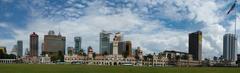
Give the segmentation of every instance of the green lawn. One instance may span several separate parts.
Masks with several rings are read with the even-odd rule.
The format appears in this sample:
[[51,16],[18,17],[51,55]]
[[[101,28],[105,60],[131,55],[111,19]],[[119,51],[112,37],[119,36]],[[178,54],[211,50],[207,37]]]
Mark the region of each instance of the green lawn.
[[240,68],[236,68],[218,67],[220,68],[212,67],[141,67],[123,66],[104,66],[86,65],[54,65],[36,64],[0,64],[0,73],[240,73]]

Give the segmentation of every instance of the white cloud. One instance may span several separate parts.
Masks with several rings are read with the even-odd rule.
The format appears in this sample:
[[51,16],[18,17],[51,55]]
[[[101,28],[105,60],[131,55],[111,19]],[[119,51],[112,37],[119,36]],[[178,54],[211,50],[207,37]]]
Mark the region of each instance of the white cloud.
[[14,40],[12,39],[13,40],[6,39],[8,40],[1,39],[0,44],[0,46],[4,46],[7,47],[7,51],[9,54],[11,50],[10,47],[11,49],[13,45],[11,44],[15,44]]
[[165,50],[174,50],[187,52],[188,47],[187,43],[188,44],[187,40],[188,38],[188,33],[186,32],[171,31],[165,30],[161,30],[163,31],[160,31],[156,33],[151,34],[147,33],[143,33],[129,34],[128,37],[129,38],[133,41],[133,45],[142,47],[143,49],[144,47],[144,52],[145,54],[149,53],[153,53],[153,52],[157,53]]
[[5,23],[1,23],[0,21],[0,27],[5,28],[7,28],[9,26]]
[[3,44],[0,40],[0,46],[6,45],[4,44]]
[[1,0],[2,2],[9,3],[13,2],[13,0]]
[[[165,11],[165,13],[159,15],[163,15],[170,18],[170,19],[177,20],[186,19],[193,20],[198,23],[200,23],[203,27],[200,28],[195,30],[195,31],[199,30],[203,31],[203,56],[206,57],[218,56],[222,54],[222,40],[223,36],[226,32],[226,28],[221,25],[220,26],[220,22],[225,21],[222,19],[226,18],[223,16],[226,14],[220,14],[225,12],[226,11],[222,12],[221,8],[222,8],[225,6],[227,6],[227,2],[218,2],[214,0],[176,0],[166,1],[162,0],[160,1],[156,0],[152,0],[153,3],[158,3],[162,5],[166,5],[166,7],[164,7],[163,11]],[[152,2],[144,2],[144,1],[139,4],[141,5],[149,5],[147,4],[155,5],[150,3]],[[183,14],[180,12],[178,11],[184,11]],[[185,41],[180,41],[183,42],[187,42]],[[208,53],[212,53],[213,54],[208,54]],[[200,24],[196,24],[196,26],[198,25]],[[173,43],[175,42],[170,42]],[[187,13],[184,13],[185,12]]]
[[[204,27],[201,29],[203,32],[203,56],[209,58],[213,56],[218,56],[222,55],[222,48],[223,40],[222,42],[223,34],[224,36],[226,30],[223,26],[219,24],[222,19],[223,19],[222,15],[218,15],[218,12],[222,6],[221,5],[223,4],[217,4],[215,1],[211,0],[195,0],[187,3],[190,4],[189,9],[192,14],[190,14],[196,17],[195,21],[196,20],[198,22],[203,22]],[[192,18],[194,17],[189,17]],[[195,3],[192,3],[193,2]],[[195,4],[197,5],[194,5]]]

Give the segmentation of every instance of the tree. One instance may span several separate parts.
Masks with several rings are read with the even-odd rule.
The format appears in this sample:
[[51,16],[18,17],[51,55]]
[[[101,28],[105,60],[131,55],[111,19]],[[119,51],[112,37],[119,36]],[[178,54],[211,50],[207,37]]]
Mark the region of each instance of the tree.
[[93,59],[95,59],[96,55],[95,51],[93,54]]
[[181,57],[181,59],[190,59],[190,56],[188,55],[184,55],[179,57]]
[[16,59],[16,55],[12,54],[0,54],[0,59]]
[[103,55],[108,55],[108,52],[106,50]]
[[53,63],[56,63],[57,59],[58,60],[57,56],[54,56],[50,57],[50,58]]
[[44,50],[41,55],[44,56],[47,54],[46,50],[45,52]]
[[153,59],[153,55],[149,54],[148,53],[147,58]]
[[236,64],[238,64],[239,67],[240,65],[240,60],[238,60],[237,59]]
[[126,58],[128,57],[128,52],[124,52],[123,57]]
[[62,51],[58,51],[58,57],[57,55],[58,59],[59,60],[61,61],[59,62],[64,62],[64,55]]
[[2,49],[0,49],[0,55],[3,54],[4,54],[4,50]]
[[68,50],[68,55],[72,56],[73,54],[73,50]]
[[84,55],[84,51],[85,50],[81,49],[80,48],[79,55],[83,56]]
[[143,56],[144,60],[146,61],[147,60],[147,56]]
[[139,56],[137,55],[135,55],[135,59],[139,60]]
[[181,58],[180,54],[179,56],[178,54],[176,57],[176,60],[180,60]]
[[12,54],[10,54],[9,57],[11,59],[16,59],[16,55]]
[[87,56],[87,55],[84,51],[83,56]]

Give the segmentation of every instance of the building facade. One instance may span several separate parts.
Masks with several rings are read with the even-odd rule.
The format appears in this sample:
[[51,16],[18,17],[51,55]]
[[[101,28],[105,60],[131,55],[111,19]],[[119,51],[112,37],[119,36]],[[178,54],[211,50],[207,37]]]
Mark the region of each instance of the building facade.
[[193,58],[191,54],[183,52],[177,51],[173,51],[175,50],[169,51],[167,50],[162,53],[160,53],[157,55],[154,54],[153,57],[153,61],[151,61],[153,66],[182,66],[180,67],[184,66],[182,67],[197,66],[201,66],[202,64],[203,63],[199,60],[193,60]]
[[118,46],[118,54],[122,55],[125,54],[126,50],[126,41],[119,41]]
[[34,31],[30,36],[30,56],[38,56],[38,50],[39,46],[37,45],[39,45],[38,40],[38,36]]
[[67,50],[68,55],[70,56],[74,55],[74,48],[72,47],[68,47]]
[[49,31],[49,34],[48,35],[44,35],[44,47],[43,54],[47,54],[51,57],[58,54],[59,53],[65,54],[65,47],[66,39],[63,35],[62,37],[61,34],[57,35],[54,34],[54,31]]
[[87,55],[89,60],[92,60],[93,58],[93,50],[91,46],[88,47],[88,51]]
[[121,36],[120,32],[116,32],[118,33],[115,33],[115,35],[113,39],[113,55],[118,55],[119,45],[120,45],[119,42],[121,42]]
[[223,38],[223,57],[225,61],[233,61],[237,60],[235,59],[236,55],[237,44],[237,40],[236,35],[232,34],[225,34]]
[[189,54],[192,54],[193,58],[193,60],[201,60],[202,58],[202,32],[201,31],[197,31],[197,32],[190,33],[189,36]]
[[18,57],[22,57],[23,55],[23,41],[22,40],[18,40],[17,43],[17,55]]
[[0,64],[15,64],[16,59],[0,59]]
[[100,32],[100,48],[99,46],[100,50],[100,54],[105,54],[103,53],[107,54],[110,54],[111,50],[110,52],[110,34],[112,34],[108,32],[103,30],[104,31]]
[[6,47],[2,46],[0,46],[0,54],[6,54],[7,52]]
[[126,52],[125,52],[127,56],[130,56],[128,57],[132,56],[132,45],[131,41],[126,41]]
[[82,38],[80,37],[74,37],[75,47],[75,54],[79,54],[80,53],[80,49],[83,49],[81,48]]

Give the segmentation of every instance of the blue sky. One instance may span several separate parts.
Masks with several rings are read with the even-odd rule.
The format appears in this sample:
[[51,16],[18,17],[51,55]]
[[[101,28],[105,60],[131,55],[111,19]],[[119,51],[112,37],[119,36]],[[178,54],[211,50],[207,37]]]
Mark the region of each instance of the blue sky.
[[[82,45],[85,50],[88,46],[92,46],[96,52],[98,52],[99,44],[99,31],[104,30],[111,32],[122,31],[125,40],[132,40],[134,49],[138,46],[142,47],[145,53],[150,53],[163,51],[167,49],[170,50],[175,50],[187,52],[188,48],[188,33],[193,32],[200,30],[203,32],[203,57],[210,58],[208,57],[218,56],[222,54],[222,40],[224,33],[233,33],[234,16],[233,11],[230,15],[226,15],[227,11],[230,7],[234,0],[32,0],[0,0],[0,46],[7,46],[9,52],[15,43],[16,45],[16,40],[24,40],[24,48],[29,48],[29,36],[31,32],[35,32],[40,35],[40,43],[44,42],[43,41],[43,35],[47,34],[48,30],[55,30],[56,33],[61,32],[61,34],[67,37],[67,46],[73,46],[73,36],[81,36],[83,39],[83,43]],[[239,28],[236,30],[239,31]],[[239,11],[237,14],[239,15]]]

